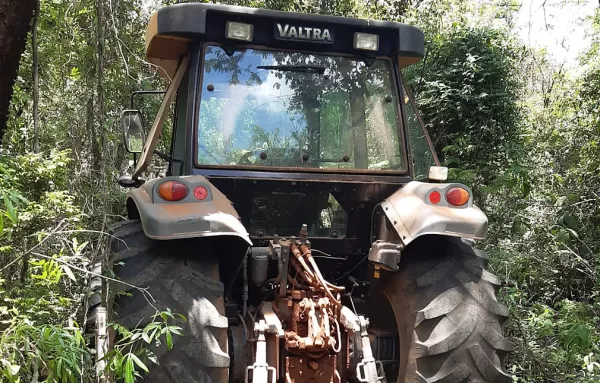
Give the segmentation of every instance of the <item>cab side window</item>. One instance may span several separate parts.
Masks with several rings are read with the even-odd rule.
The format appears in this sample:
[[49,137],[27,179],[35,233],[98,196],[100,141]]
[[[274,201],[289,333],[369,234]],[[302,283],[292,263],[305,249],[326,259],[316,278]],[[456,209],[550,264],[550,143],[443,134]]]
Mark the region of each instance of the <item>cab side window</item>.
[[429,167],[436,165],[432,150],[427,139],[427,133],[424,126],[422,126],[417,116],[418,111],[414,110],[414,105],[410,102],[405,89],[403,89],[405,95],[404,99],[408,132],[410,139],[411,152],[415,176],[415,180],[426,180],[428,176]]
[[173,175],[175,176],[184,174],[184,169],[183,164],[185,159],[186,143],[186,121],[187,117],[186,113],[187,109],[189,78],[189,71],[183,78],[177,93],[174,113],[172,138],[171,147],[171,157],[172,159],[169,170],[169,175]]

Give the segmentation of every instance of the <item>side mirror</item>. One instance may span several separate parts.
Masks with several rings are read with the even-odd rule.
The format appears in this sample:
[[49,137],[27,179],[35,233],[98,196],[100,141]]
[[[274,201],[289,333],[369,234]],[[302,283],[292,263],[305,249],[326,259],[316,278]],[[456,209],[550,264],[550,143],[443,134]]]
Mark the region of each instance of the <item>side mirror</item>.
[[145,143],[145,136],[143,128],[142,116],[139,110],[124,110],[121,115],[122,126],[123,128],[125,146],[128,152],[133,153],[141,153]]

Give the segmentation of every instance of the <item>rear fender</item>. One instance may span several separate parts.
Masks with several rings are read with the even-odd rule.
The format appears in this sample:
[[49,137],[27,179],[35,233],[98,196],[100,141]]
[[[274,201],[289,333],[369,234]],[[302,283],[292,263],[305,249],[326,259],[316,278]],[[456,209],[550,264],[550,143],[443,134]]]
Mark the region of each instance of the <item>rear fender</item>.
[[[382,210],[400,237],[405,247],[420,236],[431,234],[474,239],[485,239],[487,232],[487,218],[483,212],[473,204],[472,190],[464,185],[455,183],[437,184],[412,181],[407,184],[381,203]],[[456,207],[448,204],[445,199],[445,192],[452,187],[460,187],[468,190],[470,195],[469,200],[464,206]],[[436,189],[442,197],[438,204],[432,204],[429,200],[429,194]]]
[[[229,236],[244,240],[248,245],[252,245],[247,231],[241,222],[238,214],[226,196],[214,186],[203,176],[197,175],[193,176],[177,176],[154,179],[147,182],[139,188],[131,190],[128,195],[128,207],[132,200],[136,206],[146,236],[152,239],[161,240],[224,236]],[[184,199],[175,202],[163,200],[157,193],[158,186],[163,182],[174,180],[182,182],[188,187],[188,193]],[[197,199],[194,194],[194,189],[201,185],[209,192],[203,200]]]

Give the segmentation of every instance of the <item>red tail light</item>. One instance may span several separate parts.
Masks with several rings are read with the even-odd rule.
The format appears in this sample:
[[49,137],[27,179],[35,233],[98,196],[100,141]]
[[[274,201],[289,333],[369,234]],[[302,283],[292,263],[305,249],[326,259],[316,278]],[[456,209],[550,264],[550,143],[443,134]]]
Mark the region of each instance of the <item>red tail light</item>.
[[177,181],[166,181],[158,186],[157,191],[158,195],[163,199],[167,201],[177,201],[181,200],[187,196],[188,192],[188,188],[184,183]]
[[446,201],[451,205],[456,206],[461,206],[465,204],[469,201],[470,196],[469,192],[465,189],[459,187],[455,187],[448,190],[445,194]]
[[429,201],[433,204],[438,204],[441,200],[441,194],[437,191],[432,191],[429,195]]
[[197,186],[194,190],[194,195],[196,198],[197,199],[201,201],[205,199],[208,195],[208,193],[207,189],[203,186]]

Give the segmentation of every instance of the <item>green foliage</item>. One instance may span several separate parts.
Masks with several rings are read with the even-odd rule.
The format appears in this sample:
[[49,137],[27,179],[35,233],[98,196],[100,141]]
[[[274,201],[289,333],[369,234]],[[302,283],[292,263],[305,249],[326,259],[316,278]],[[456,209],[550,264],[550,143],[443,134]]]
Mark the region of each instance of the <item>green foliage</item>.
[[[600,240],[598,198],[597,190],[600,185],[598,151],[598,106],[600,83],[594,80],[600,64],[597,59],[588,59],[586,70],[578,77],[567,77],[556,68],[552,79],[553,86],[542,94],[530,88],[522,102],[528,113],[524,119],[524,151],[520,156],[520,163],[527,164],[527,190],[515,183],[506,187],[512,191],[512,198],[505,195],[494,197],[503,207],[494,209],[492,240],[498,244],[492,261],[495,269],[504,272],[507,286],[502,297],[510,303],[514,318],[509,321],[509,329],[514,335],[518,347],[513,372],[524,381],[594,382],[598,380],[598,372],[595,364],[600,354],[600,307],[597,300],[600,295]],[[536,63],[521,68],[523,78],[540,78],[540,69]],[[548,63],[540,52],[532,51],[525,61]]]
[[91,362],[91,356],[87,350],[81,330],[72,322],[70,326],[37,324],[23,315],[19,315],[13,308],[11,320],[1,322],[8,326],[3,331],[0,337],[0,375],[8,382],[14,383],[29,381],[26,377],[38,377],[39,381],[47,383],[60,382],[70,383],[79,382],[83,376],[82,366]]
[[26,382],[33,380],[47,382],[79,382],[84,374],[84,368],[92,362],[81,330],[75,319],[78,314],[72,310],[80,295],[68,294],[75,284],[83,279],[77,279],[71,267],[80,268],[86,264],[81,255],[88,242],[79,245],[76,236],[62,233],[77,231],[82,216],[72,197],[66,190],[68,180],[66,168],[68,161],[68,152],[52,151],[48,156],[28,154],[1,157],[0,162],[0,191],[3,195],[0,213],[6,217],[4,227],[0,231],[0,238],[3,238],[0,287],[0,374],[7,382]]
[[[82,323],[85,305],[86,269],[93,254],[94,237],[80,227],[85,217],[69,192],[68,151],[52,151],[48,155],[28,154],[0,158],[0,203],[0,213],[6,222],[0,231],[0,238],[4,239],[0,248],[0,343],[0,380],[12,383],[36,381],[48,383],[94,381],[93,353],[88,347],[84,332],[77,323]],[[147,369],[146,365],[157,361],[149,346],[158,347],[163,341],[170,350],[174,336],[183,335],[182,329],[171,322],[186,320],[182,315],[166,311],[156,313],[144,328],[129,330],[117,324],[113,325],[120,339],[106,359],[112,376],[131,383]]]
[[[498,29],[458,27],[443,35],[438,35],[428,46],[429,59],[426,69],[426,74],[418,90],[419,107],[441,159],[452,171],[456,178],[475,186],[488,185],[507,180],[498,180],[514,162],[515,152],[520,144],[521,122],[522,118],[518,102],[521,92],[516,65],[518,54],[516,43],[508,33]],[[502,141],[510,145],[499,145]],[[413,77],[418,73],[412,72]]]
[[137,327],[130,330],[116,323],[110,325],[115,331],[118,340],[115,344],[113,349],[105,357],[107,364],[107,369],[111,375],[118,379],[122,379],[126,383],[132,383],[142,376],[141,371],[148,373],[147,363],[158,364],[158,360],[151,347],[159,348],[164,342],[168,350],[171,350],[173,346],[173,336],[184,336],[183,329],[178,326],[170,324],[170,321],[175,322],[188,322],[184,315],[172,313],[170,309],[165,310],[167,311],[157,312],[152,316],[152,321],[142,328]]

